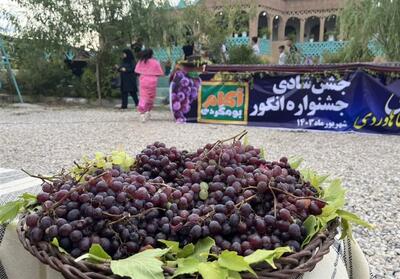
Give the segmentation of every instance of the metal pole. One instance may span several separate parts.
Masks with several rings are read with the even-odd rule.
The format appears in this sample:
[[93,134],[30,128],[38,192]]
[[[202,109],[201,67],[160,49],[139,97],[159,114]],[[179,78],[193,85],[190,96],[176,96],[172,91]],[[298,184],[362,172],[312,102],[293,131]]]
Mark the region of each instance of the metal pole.
[[14,74],[12,70],[10,61],[4,46],[2,39],[0,37],[0,53],[2,56],[3,61],[6,66],[9,77],[15,88],[18,95],[18,96],[20,103],[23,103],[23,99],[18,85]]

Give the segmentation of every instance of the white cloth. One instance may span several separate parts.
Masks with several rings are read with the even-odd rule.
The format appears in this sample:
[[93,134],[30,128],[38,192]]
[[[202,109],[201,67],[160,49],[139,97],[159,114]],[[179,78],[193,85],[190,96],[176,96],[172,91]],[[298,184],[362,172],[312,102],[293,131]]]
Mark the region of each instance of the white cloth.
[[[313,271],[307,273],[290,279],[323,279],[327,278],[334,279],[366,279],[370,278],[369,267],[361,250],[357,243],[347,239],[343,241],[336,241],[330,250],[330,253],[324,256],[323,260],[317,264]],[[41,264],[41,262],[24,249],[18,238],[16,231],[16,224],[14,223],[8,226],[3,240],[0,247],[0,259],[5,269],[9,279],[60,279],[64,278],[61,274],[55,271],[48,266]]]
[[253,51],[255,55],[260,55],[260,49],[258,44],[254,44],[252,47]]
[[280,53],[278,63],[279,65],[283,65],[286,64],[287,56],[285,52],[281,52],[283,53]]

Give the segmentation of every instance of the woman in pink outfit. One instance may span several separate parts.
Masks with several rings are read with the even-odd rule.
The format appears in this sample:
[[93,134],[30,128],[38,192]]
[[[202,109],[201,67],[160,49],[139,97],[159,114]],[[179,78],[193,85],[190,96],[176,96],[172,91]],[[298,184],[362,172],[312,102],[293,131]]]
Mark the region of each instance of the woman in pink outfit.
[[154,102],[156,96],[156,92],[158,77],[164,75],[164,73],[159,62],[153,58],[153,53],[152,49],[146,49],[141,53],[139,61],[136,65],[135,72],[140,75],[139,82],[140,99],[139,100],[138,110],[141,115],[142,122],[144,122],[150,118],[150,112],[153,108]]

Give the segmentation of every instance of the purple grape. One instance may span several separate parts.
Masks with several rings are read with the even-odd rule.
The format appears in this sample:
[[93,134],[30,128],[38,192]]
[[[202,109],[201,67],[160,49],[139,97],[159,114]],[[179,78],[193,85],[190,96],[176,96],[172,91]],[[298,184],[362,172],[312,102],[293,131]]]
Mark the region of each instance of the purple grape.
[[181,108],[181,104],[178,102],[174,102],[172,108],[173,106],[173,110],[175,111],[179,111]]
[[184,87],[188,87],[190,84],[190,80],[188,78],[184,77],[180,80],[180,85]]

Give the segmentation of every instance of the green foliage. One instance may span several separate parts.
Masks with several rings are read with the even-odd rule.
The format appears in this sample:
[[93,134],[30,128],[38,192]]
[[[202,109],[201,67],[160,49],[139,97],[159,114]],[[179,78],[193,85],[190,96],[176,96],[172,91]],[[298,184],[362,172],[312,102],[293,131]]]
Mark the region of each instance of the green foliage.
[[229,64],[261,64],[261,59],[257,56],[254,53],[251,47],[246,45],[242,45],[238,46],[234,46],[229,48]]
[[97,96],[96,89],[97,91],[97,83],[96,79],[95,70],[92,69],[92,67],[87,67],[86,69],[85,67],[83,74],[81,78],[81,96],[87,98],[96,98]]
[[[329,176],[330,175],[325,175],[323,176],[319,175],[314,171],[309,169],[300,170],[303,177],[303,180],[306,181],[310,182],[310,183],[320,194],[322,191],[321,186],[326,180]],[[295,165],[297,164],[295,163],[294,163]],[[300,162],[301,163],[302,159]]]
[[[194,274],[198,273],[204,278],[208,278],[212,279],[216,278],[220,279],[241,278],[240,272],[249,272],[255,275],[254,271],[250,265],[262,262],[266,262],[275,268],[274,259],[278,259],[285,253],[293,251],[288,247],[280,247],[274,250],[258,250],[250,256],[244,257],[237,254],[237,252],[231,251],[222,251],[220,255],[210,254],[211,247],[215,245],[215,241],[212,238],[208,237],[199,241],[192,248],[191,244],[187,245],[181,249],[178,242],[160,240],[160,242],[166,245],[169,249],[169,258],[176,259],[171,263],[177,266],[177,268],[172,278],[186,274]],[[181,253],[187,249],[189,253]],[[216,258],[216,260],[212,262],[211,258]],[[186,248],[190,246],[190,251]]]
[[114,274],[122,276],[126,276],[133,279],[164,279],[163,269],[162,268],[163,262],[159,258],[167,253],[170,249],[149,249],[122,260],[111,261],[110,266],[113,273]]
[[254,264],[259,263],[264,261],[266,262],[274,268],[276,268],[274,261],[275,259],[279,259],[283,254],[287,253],[292,252],[291,248],[289,247],[279,247],[273,250],[257,250],[253,253],[250,255],[245,257],[244,259],[247,263],[252,264]]
[[0,224],[6,224],[14,220],[16,216],[20,213],[25,212],[37,203],[36,196],[27,193],[22,194],[17,200],[9,202],[1,206],[0,207]]
[[304,160],[303,158],[299,157],[291,157],[290,159],[289,157],[289,162],[288,162],[291,167],[291,168],[296,169],[298,169]]
[[73,96],[77,95],[75,90],[79,85],[78,80],[66,66],[63,61],[59,60],[46,61],[45,59],[37,56],[33,53],[32,57],[28,58],[26,60],[20,61],[20,68],[17,74],[17,78],[22,87],[23,91],[34,95],[53,96]]
[[319,232],[327,227],[328,223],[334,219],[339,217],[341,221],[342,227],[342,233],[341,238],[347,237],[352,238],[351,223],[357,224],[371,229],[373,226],[359,218],[357,215],[353,214],[342,209],[345,203],[345,190],[342,186],[340,180],[336,179],[331,181],[328,187],[320,192],[320,198],[328,203],[323,208],[321,214],[317,216],[311,215],[305,220],[304,225],[307,231],[307,238],[303,241],[302,246],[303,247],[310,242],[313,237]]
[[260,28],[258,31],[258,35],[261,36],[266,36],[264,37],[269,38],[271,34],[270,35],[270,31],[268,27],[262,27],[264,28]]
[[340,25],[345,39],[350,40],[350,44],[346,47],[343,54],[344,62],[367,61],[371,61],[372,54],[369,47],[371,42],[383,51],[387,59],[393,61],[400,61],[400,34],[397,29],[400,25],[400,1],[384,0],[377,1],[375,0],[348,0],[340,17]]
[[89,159],[86,155],[82,158],[81,162],[75,164],[75,165],[70,171],[71,176],[75,179],[80,181],[84,180],[84,176],[87,174],[92,174],[96,168],[105,169],[111,169],[113,165],[120,166],[123,170],[128,171],[130,167],[134,164],[135,161],[133,157],[132,157],[124,151],[120,150],[115,151],[111,151],[111,155],[106,155],[101,152],[96,152],[94,159]]

